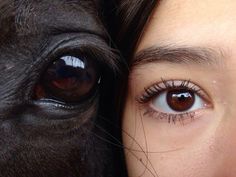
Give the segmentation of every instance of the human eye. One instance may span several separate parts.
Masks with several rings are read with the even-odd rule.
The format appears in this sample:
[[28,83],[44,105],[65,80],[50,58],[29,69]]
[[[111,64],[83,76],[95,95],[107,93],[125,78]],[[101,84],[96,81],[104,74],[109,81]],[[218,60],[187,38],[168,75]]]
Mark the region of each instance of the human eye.
[[175,123],[179,120],[183,124],[190,120],[193,120],[196,116],[197,112],[199,112],[203,110],[212,108],[211,100],[207,93],[200,87],[196,84],[188,80],[167,80],[161,79],[161,82],[154,83],[149,87],[144,89],[144,90],[141,94],[141,96],[137,97],[137,101],[142,105],[145,105],[144,115],[147,115],[151,117],[157,118],[160,120],[166,120],[170,123]]

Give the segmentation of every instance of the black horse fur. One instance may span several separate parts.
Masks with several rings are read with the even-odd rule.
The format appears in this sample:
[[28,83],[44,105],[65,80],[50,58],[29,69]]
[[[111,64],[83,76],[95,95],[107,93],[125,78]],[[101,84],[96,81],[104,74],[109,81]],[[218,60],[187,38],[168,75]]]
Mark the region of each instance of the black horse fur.
[[[114,176],[113,155],[112,147],[109,142],[111,127],[107,122],[112,122],[113,105],[112,98],[113,83],[119,72],[119,58],[115,50],[111,48],[109,36],[105,29],[104,10],[104,2],[100,0],[0,0],[0,177],[109,177]],[[73,49],[78,51],[94,62],[100,69],[100,83],[93,94],[74,106],[44,100],[38,100],[34,98],[35,87],[58,52],[69,51]]]

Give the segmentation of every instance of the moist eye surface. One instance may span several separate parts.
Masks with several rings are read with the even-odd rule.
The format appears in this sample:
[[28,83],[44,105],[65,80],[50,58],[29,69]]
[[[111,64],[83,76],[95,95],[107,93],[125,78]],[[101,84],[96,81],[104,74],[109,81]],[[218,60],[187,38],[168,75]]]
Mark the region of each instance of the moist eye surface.
[[37,85],[35,91],[35,96],[36,100],[45,99],[52,99],[68,103],[75,103],[80,101],[90,94],[95,88],[98,83],[99,75],[98,68],[93,60],[89,58],[84,56],[68,55],[65,55],[58,57],[59,58],[49,65],[42,77],[40,81]]
[[192,91],[184,89],[180,89],[178,90],[174,90],[168,91],[168,92],[166,96],[167,103],[171,109],[175,110],[173,111],[177,111],[181,112],[185,111],[189,109],[194,105],[195,99],[195,95]]
[[176,120],[180,120],[180,121],[189,119],[193,119],[195,117],[195,113],[208,108],[212,107],[211,100],[205,90],[204,90],[199,86],[189,80],[167,80],[161,79],[161,81],[153,84],[148,87],[144,88],[144,90],[136,99],[141,106],[141,109],[143,109],[143,114],[144,116],[148,115],[148,117],[162,119],[166,119],[170,122],[176,122]]

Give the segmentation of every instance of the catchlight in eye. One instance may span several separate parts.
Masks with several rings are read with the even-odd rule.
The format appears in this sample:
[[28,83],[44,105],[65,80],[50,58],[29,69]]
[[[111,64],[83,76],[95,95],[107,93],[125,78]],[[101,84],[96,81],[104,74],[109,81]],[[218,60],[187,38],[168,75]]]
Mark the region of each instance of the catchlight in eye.
[[36,86],[35,91],[35,100],[46,99],[51,99],[68,103],[75,103],[80,101],[92,94],[98,84],[100,76],[98,70],[96,63],[91,59],[87,57],[83,56],[69,55],[61,55],[58,59],[51,63],[43,74],[40,81]]

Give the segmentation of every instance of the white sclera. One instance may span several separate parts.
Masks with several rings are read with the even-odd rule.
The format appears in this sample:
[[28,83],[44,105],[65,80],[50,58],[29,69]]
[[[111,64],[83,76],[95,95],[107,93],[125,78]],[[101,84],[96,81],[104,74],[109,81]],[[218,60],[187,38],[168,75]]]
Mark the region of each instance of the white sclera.
[[195,98],[194,102],[192,106],[192,107],[185,111],[181,112],[176,111],[171,108],[168,104],[167,101],[167,97],[168,91],[165,91],[160,94],[155,98],[153,99],[152,104],[153,109],[155,109],[155,110],[163,113],[176,114],[191,112],[196,110],[204,108],[206,104],[204,100],[199,96],[196,94],[194,94]]

